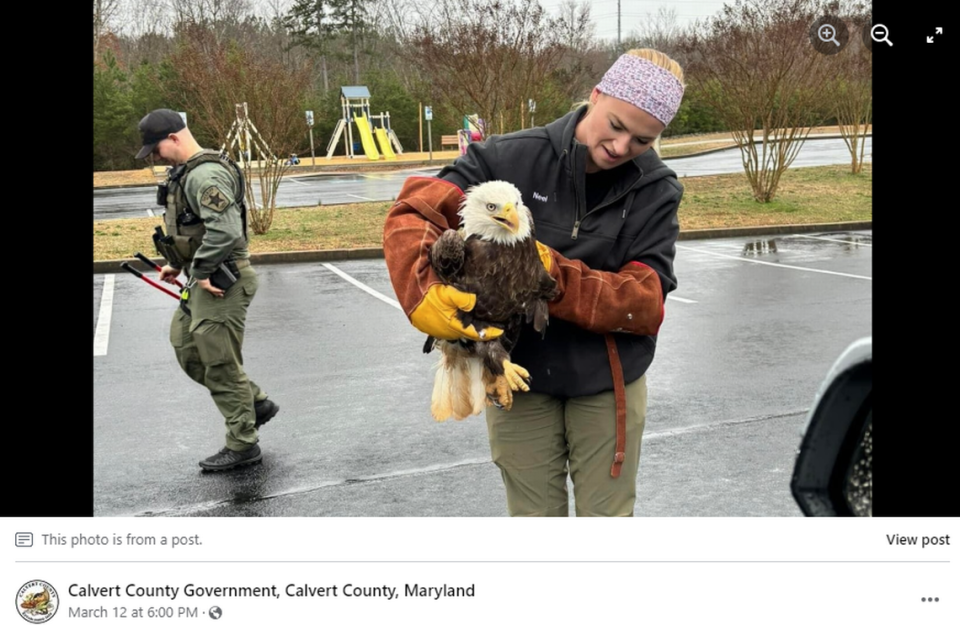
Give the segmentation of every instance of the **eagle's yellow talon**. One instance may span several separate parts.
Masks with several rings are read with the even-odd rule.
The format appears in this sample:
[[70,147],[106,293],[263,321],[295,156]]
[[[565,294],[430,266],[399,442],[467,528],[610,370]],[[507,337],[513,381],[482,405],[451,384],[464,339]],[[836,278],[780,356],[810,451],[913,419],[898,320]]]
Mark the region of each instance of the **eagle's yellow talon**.
[[504,371],[504,375],[513,391],[529,391],[529,386],[526,381],[530,378],[530,374],[526,369],[507,360],[503,360]]
[[513,397],[510,383],[505,376],[498,376],[496,384],[497,388],[496,393],[497,400],[502,410],[511,410],[513,402]]

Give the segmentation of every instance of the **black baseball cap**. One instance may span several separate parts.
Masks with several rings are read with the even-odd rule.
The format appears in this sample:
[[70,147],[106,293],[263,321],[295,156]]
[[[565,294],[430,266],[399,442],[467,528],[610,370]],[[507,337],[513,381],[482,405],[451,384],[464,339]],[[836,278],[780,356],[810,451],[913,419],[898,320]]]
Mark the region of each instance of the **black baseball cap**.
[[142,137],[143,146],[134,159],[141,159],[152,153],[158,143],[172,134],[184,129],[186,125],[179,113],[170,109],[158,109],[149,113],[141,119],[138,126]]

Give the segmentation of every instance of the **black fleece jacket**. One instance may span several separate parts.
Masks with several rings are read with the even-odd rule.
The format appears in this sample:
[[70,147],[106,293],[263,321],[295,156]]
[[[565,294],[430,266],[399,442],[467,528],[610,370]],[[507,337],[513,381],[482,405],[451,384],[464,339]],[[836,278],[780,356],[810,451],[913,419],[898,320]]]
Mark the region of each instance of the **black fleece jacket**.
[[[516,184],[533,216],[537,239],[568,259],[578,259],[592,269],[615,273],[634,261],[650,267],[659,276],[663,298],[678,285],[672,266],[679,229],[677,211],[683,190],[675,175],[652,149],[616,169],[622,173],[597,206],[586,212],[586,147],[573,139],[575,127],[586,110],[585,106],[549,124],[519,132],[487,138],[484,142],[470,145],[466,154],[441,170],[438,176],[464,189],[489,180],[504,180]],[[525,328],[510,358],[532,374],[531,390],[562,398],[584,396],[612,390],[614,385],[604,336],[552,316],[543,340],[530,328]],[[638,335],[619,332],[614,334],[626,384],[643,376],[652,361],[656,345],[656,335]]]

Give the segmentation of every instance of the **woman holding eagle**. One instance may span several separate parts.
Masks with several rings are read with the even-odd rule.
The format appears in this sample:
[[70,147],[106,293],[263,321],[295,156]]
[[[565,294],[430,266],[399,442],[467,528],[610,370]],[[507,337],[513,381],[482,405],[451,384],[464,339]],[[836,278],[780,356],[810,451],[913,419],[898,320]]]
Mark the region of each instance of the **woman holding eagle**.
[[[501,339],[502,328],[477,322],[477,313],[504,296],[488,289],[475,292],[445,275],[430,251],[454,240],[444,232],[461,228],[471,189],[492,181],[511,182],[523,196],[509,207],[532,215],[538,255],[553,284],[543,283],[550,324],[541,337],[543,323],[524,324],[517,339],[509,341],[505,375],[511,379],[512,407],[492,396],[486,413],[492,456],[504,479],[509,513],[514,516],[564,516],[568,514],[567,474],[573,482],[577,516],[632,516],[634,508],[641,442],[646,410],[646,370],[652,362],[667,294],[676,288],[673,262],[679,229],[677,210],[683,191],[675,175],[650,147],[679,109],[684,89],[682,70],[676,62],[656,50],[640,49],[621,55],[593,90],[588,103],[544,126],[490,138],[470,145],[466,154],[431,178],[409,177],[385,221],[384,255],[400,304],[415,327],[437,340],[464,343]],[[498,268],[505,289],[522,269],[508,265]],[[485,203],[491,213],[500,205]]]

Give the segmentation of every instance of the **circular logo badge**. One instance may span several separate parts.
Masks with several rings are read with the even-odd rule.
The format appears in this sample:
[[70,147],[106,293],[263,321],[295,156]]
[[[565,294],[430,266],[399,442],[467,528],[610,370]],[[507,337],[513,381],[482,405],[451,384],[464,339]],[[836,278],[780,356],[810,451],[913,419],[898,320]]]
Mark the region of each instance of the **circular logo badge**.
[[16,602],[18,611],[22,618],[30,623],[44,623],[53,618],[59,606],[58,594],[51,584],[41,580],[33,580],[23,585],[17,593]]

